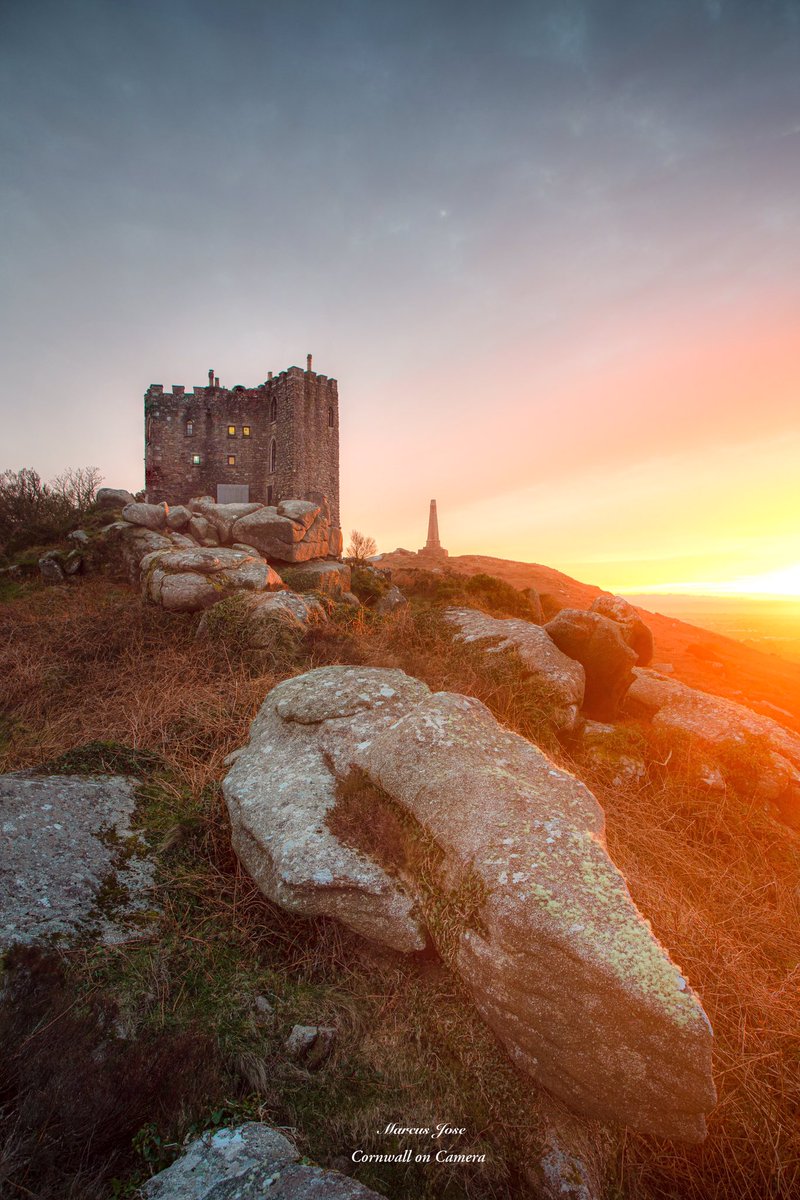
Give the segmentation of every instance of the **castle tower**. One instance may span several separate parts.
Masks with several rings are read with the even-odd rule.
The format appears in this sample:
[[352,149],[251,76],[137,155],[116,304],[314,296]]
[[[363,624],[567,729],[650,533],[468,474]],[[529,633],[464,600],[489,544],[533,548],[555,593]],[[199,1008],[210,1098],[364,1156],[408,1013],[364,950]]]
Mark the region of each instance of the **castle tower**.
[[332,525],[339,526],[339,412],[337,380],[315,373],[308,355],[306,371],[294,366],[253,387],[222,387],[212,367],[208,372],[208,385],[196,385],[188,393],[183,385],[172,385],[172,392],[165,392],[162,384],[151,384],[145,395],[145,486],[150,501],[181,504],[196,496],[209,495],[219,502],[255,502],[274,505],[283,499],[329,500]]
[[448,557],[448,551],[442,548],[440,543],[436,499],[431,499],[430,504],[427,541],[425,547],[418,552],[421,555],[431,558],[443,559]]

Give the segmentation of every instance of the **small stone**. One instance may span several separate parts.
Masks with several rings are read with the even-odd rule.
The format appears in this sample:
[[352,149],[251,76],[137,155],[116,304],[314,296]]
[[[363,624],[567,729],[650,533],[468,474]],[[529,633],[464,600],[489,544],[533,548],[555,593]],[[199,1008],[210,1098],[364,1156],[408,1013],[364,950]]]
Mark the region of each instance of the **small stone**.
[[319,1066],[330,1054],[336,1038],[336,1031],[333,1027],[295,1025],[288,1038],[285,1046],[287,1054],[293,1060],[311,1068]]

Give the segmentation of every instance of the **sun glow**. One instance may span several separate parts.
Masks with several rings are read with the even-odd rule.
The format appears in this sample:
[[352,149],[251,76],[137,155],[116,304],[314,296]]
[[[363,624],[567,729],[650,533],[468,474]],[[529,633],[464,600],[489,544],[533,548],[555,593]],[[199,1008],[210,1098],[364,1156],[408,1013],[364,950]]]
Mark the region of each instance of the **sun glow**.
[[642,593],[658,594],[659,593],[740,596],[793,599],[800,601],[800,562],[791,566],[758,574],[746,575],[726,581],[686,581],[665,583],[650,587],[643,587],[639,589]]

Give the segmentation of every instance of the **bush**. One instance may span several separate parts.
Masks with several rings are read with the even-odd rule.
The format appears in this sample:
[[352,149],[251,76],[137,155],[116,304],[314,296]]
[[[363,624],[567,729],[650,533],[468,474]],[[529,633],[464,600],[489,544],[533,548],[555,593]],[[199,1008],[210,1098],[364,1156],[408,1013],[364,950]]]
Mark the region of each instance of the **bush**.
[[49,483],[44,483],[37,472],[30,468],[23,468],[18,471],[8,470],[0,473],[0,551],[7,556],[40,544],[47,544],[60,539],[80,522],[93,501],[97,487],[102,477],[97,467],[68,469]]

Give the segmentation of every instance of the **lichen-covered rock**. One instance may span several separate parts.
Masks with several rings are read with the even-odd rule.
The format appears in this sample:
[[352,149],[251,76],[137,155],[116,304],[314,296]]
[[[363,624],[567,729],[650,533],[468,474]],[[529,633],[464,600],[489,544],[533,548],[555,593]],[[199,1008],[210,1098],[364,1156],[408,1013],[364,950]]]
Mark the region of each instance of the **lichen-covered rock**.
[[[41,943],[73,936],[85,929],[109,943],[137,936],[141,913],[151,905],[149,890],[153,885],[153,868],[136,833],[129,826],[135,809],[135,780],[112,776],[38,776],[28,771],[0,776],[0,810],[2,814],[0,868],[0,950],[16,943]],[[102,885],[114,878],[115,911],[99,912],[95,907]],[[119,850],[129,848],[119,862]]]
[[[343,679],[340,668],[325,668],[276,686],[267,697],[251,727],[249,744],[235,761],[223,785],[231,821],[233,847],[263,893],[292,912],[310,916],[323,914],[337,917],[361,935],[403,951],[423,949],[427,941],[412,899],[381,866],[340,842],[326,826],[326,816],[337,804],[336,780],[329,767],[315,725],[331,716],[346,715],[354,718],[343,731],[349,740],[356,736],[359,713],[365,718],[365,739],[397,719],[414,699],[428,693],[425,685],[397,671],[380,671],[381,683],[375,695],[374,670],[351,668]],[[355,690],[363,678],[363,699]]]
[[568,732],[574,730],[584,698],[585,680],[584,667],[558,649],[544,629],[537,625],[521,619],[498,619],[478,610],[451,608],[445,611],[445,619],[459,629],[456,639],[469,643],[476,643],[488,653],[513,648],[528,671],[545,686],[552,700],[554,725],[558,729]]
[[585,672],[584,708],[589,715],[600,720],[613,719],[618,713],[621,702],[634,678],[632,669],[636,662],[636,653],[627,643],[618,624],[599,613],[570,609],[563,609],[543,627],[554,643],[564,654],[582,664]]
[[298,500],[286,500],[276,506],[264,506],[236,520],[231,529],[231,539],[253,545],[267,557],[281,562],[300,563],[313,559],[326,557],[329,551],[330,516],[327,501],[320,504]]
[[169,611],[191,612],[206,609],[236,591],[249,591],[260,592],[283,586],[280,577],[262,558],[254,558],[244,552],[223,547],[213,548],[196,547],[192,549],[159,550],[145,556],[141,563],[141,585],[143,594]]
[[126,505],[122,512],[122,519],[131,524],[145,527],[154,531],[159,531],[165,528],[169,510],[166,503],[156,504],[141,502],[134,502]]
[[[237,757],[223,784],[237,853],[264,893],[293,911],[333,915],[363,935],[402,950],[418,948],[426,930],[471,989],[476,1005],[518,1066],[581,1113],[670,1137],[697,1140],[705,1135],[704,1115],[716,1100],[710,1070],[712,1030],[698,1000],[634,906],[623,878],[606,853],[602,810],[586,787],[528,742],[499,725],[480,701],[448,693],[431,694],[425,685],[395,670],[329,666],[283,682],[269,693],[252,727],[250,743]],[[342,784],[358,772],[375,790],[373,803],[393,814],[403,837],[427,847],[425,878],[414,871],[412,853],[394,871],[381,867],[369,820],[358,830],[358,851],[335,837],[329,826]]]
[[[309,626],[325,622],[327,618],[325,611],[319,601],[310,596],[301,595],[288,591],[247,594],[242,612],[246,627],[246,644],[252,649],[257,650],[274,648],[276,629],[283,629],[293,633],[301,633]],[[203,614],[198,629],[198,635],[206,635],[209,631],[207,615]]]
[[653,661],[654,643],[652,632],[634,607],[622,597],[609,594],[603,594],[594,600],[589,610],[615,621],[619,626],[626,642],[635,651],[637,664],[645,668]]
[[225,1128],[210,1132],[193,1141],[173,1164],[144,1183],[140,1190],[145,1200],[267,1200],[353,1200],[380,1200],[380,1195],[347,1176],[302,1162],[300,1153],[288,1138],[265,1124],[249,1122],[235,1128]]
[[289,587],[299,593],[318,591],[337,598],[351,589],[351,571],[349,565],[336,561],[323,559],[294,564],[290,567],[282,569],[282,576]]
[[697,690],[650,670],[636,668],[635,679],[625,699],[625,709],[630,715],[652,721],[654,728],[689,737],[703,750],[706,761],[700,771],[707,776],[705,786],[720,791],[720,774],[714,760],[749,751],[757,762],[756,793],[762,801],[773,805],[784,823],[800,829],[800,736],[772,719],[733,701]]
[[189,501],[189,507],[192,513],[205,519],[215,530],[219,541],[224,544],[230,541],[233,524],[240,518],[248,514],[259,510],[262,506],[257,503],[217,503],[207,497]]

